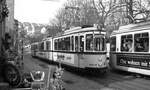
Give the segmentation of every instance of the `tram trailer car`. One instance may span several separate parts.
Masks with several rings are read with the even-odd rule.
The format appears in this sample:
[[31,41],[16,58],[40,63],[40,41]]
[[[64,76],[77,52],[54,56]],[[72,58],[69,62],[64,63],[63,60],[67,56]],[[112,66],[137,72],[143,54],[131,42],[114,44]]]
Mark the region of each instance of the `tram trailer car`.
[[31,56],[34,57],[36,56],[36,52],[38,51],[39,42],[34,42],[36,43],[32,43],[31,46]]
[[[106,32],[101,30],[101,31],[99,30],[95,27],[90,27],[84,28],[80,27],[76,27],[65,31],[63,35],[52,37],[47,38],[40,42],[39,43],[38,47],[39,47],[38,51],[32,51],[32,53],[35,52],[37,53],[32,55],[45,59],[47,59],[54,62],[61,62],[62,64],[76,68],[84,69],[89,70],[95,70],[99,72],[103,72],[103,73],[107,71],[108,63],[107,65],[106,52],[106,43],[105,36]],[[33,46],[32,44],[31,46]]]
[[150,22],[145,22],[147,23],[132,24],[120,27],[119,30],[115,31],[112,33],[110,39],[111,37],[110,55],[110,64],[111,68],[118,70],[121,70],[136,73],[146,75],[150,75],[150,41]]

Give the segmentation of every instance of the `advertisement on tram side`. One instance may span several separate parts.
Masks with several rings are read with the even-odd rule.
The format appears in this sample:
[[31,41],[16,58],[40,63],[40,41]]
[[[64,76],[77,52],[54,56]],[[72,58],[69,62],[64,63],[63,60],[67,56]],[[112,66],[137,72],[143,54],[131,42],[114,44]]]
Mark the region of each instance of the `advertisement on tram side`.
[[62,62],[71,63],[69,64],[74,64],[74,55],[73,54],[59,53],[54,53],[54,57],[53,55],[54,61],[61,60]]
[[118,54],[117,57],[117,65],[122,66],[130,67],[139,68],[146,69],[150,69],[150,56],[148,55],[136,55],[138,54],[133,55],[125,54],[121,55],[123,54]]

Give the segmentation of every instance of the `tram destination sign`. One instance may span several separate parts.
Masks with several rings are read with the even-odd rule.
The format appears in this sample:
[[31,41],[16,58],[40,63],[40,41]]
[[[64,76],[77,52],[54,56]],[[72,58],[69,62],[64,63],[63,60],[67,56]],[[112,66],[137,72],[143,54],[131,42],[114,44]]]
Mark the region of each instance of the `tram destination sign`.
[[122,66],[130,67],[139,68],[146,69],[150,69],[150,55],[146,55],[142,54],[143,55],[137,54],[133,54],[129,53],[131,54],[117,54],[117,65]]

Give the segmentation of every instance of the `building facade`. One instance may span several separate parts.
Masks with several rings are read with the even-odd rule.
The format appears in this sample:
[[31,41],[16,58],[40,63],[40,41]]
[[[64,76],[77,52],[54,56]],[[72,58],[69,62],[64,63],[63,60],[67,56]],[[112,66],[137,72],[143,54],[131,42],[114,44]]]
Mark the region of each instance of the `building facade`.
[[1,54],[2,40],[2,38],[4,38],[5,31],[6,32],[10,33],[11,36],[13,36],[13,33],[12,33],[14,30],[13,31],[14,27],[14,0],[0,0],[0,56]]

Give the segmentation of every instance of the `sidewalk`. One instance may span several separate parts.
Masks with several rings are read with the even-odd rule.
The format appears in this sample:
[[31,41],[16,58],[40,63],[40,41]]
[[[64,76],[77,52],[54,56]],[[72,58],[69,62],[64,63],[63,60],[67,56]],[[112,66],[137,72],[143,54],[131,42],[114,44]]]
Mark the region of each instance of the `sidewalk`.
[[[40,61],[40,60],[33,58],[29,55],[24,55],[24,61],[23,59],[24,65],[24,71],[25,73],[29,73],[33,71],[41,71],[45,72],[44,82],[44,84],[45,82],[44,87],[47,87],[48,77],[49,74],[50,76],[49,69],[50,68],[52,68],[47,64],[45,63]],[[3,81],[1,75],[0,78],[0,90],[30,90],[30,88],[25,88],[27,89],[23,88],[9,88],[9,86],[6,82],[6,85]],[[7,84],[8,89],[1,89],[1,85],[6,86]]]

